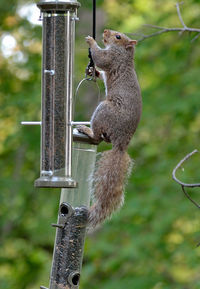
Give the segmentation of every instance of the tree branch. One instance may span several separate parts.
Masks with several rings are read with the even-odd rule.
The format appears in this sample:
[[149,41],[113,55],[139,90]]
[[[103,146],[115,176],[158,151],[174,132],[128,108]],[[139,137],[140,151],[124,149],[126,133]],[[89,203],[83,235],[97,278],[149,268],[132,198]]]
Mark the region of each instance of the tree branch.
[[184,22],[180,11],[180,4],[183,4],[183,2],[179,3],[176,3],[176,7],[178,16],[181,23],[184,28],[187,29],[187,27]]
[[129,33],[132,35],[141,36],[138,40],[138,42],[140,42],[144,40],[161,34],[169,32],[182,32],[180,33],[189,32],[193,32],[199,33],[190,41],[194,42],[200,35],[200,28],[193,28],[186,26],[186,25],[183,20],[180,10],[180,4],[182,4],[182,2],[180,3],[176,3],[176,7],[178,16],[181,23],[183,27],[171,27],[173,28],[167,27],[163,27],[155,25],[147,24],[144,25],[144,26],[156,29],[161,31],[158,31],[150,34],[138,33]]
[[189,195],[186,191],[184,186],[182,186],[182,189],[185,195],[196,207],[200,209],[200,205],[197,204]]
[[172,175],[173,178],[176,182],[185,187],[192,187],[190,188],[196,187],[200,187],[200,183],[192,183],[194,184],[185,183],[179,180],[176,176],[176,171],[179,170],[177,169],[181,167],[183,163],[187,160],[193,155],[199,151],[196,148],[195,150],[185,156],[177,165],[174,169]]
[[179,184],[181,185],[183,191],[186,196],[194,205],[200,209],[200,205],[195,202],[189,195],[186,191],[185,188],[186,187],[194,188],[196,187],[200,187],[200,183],[192,183],[194,184],[189,183],[185,183],[181,181],[176,177],[176,173],[178,169],[182,166],[184,162],[188,160],[191,156],[198,152],[198,151],[196,148],[195,150],[185,156],[177,165],[174,169],[172,173],[172,176],[175,181]]

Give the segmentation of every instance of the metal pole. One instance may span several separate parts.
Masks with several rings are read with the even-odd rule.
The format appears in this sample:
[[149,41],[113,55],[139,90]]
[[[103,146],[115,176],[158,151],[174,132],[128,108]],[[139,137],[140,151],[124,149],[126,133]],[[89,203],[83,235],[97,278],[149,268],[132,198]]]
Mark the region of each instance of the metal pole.
[[67,90],[66,99],[67,106],[66,108],[67,112],[67,116],[66,135],[68,138],[66,140],[66,168],[65,166],[66,171],[66,175],[70,177],[71,176],[72,168],[72,129],[71,125],[72,117],[72,87],[73,67],[73,62],[72,57],[73,59],[72,53],[73,55],[72,46],[72,42],[74,41],[73,36],[72,30],[73,30],[70,12],[68,9],[67,16],[67,29],[66,34],[67,32],[67,52],[68,52],[66,56],[67,58],[67,65],[66,72],[68,76]]

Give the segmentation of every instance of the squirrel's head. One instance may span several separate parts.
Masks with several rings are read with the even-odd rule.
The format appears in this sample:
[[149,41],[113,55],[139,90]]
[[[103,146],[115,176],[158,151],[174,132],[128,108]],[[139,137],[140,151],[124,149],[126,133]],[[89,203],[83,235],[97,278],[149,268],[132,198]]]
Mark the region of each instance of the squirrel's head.
[[105,47],[114,46],[116,46],[124,48],[127,50],[134,50],[134,46],[138,43],[137,42],[136,40],[131,40],[130,38],[123,34],[122,33],[111,30],[105,29],[103,35],[103,40]]

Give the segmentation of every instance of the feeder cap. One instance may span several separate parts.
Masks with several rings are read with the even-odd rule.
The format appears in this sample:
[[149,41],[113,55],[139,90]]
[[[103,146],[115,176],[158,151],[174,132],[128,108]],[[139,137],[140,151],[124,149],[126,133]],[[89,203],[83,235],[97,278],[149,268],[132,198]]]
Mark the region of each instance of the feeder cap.
[[41,12],[57,12],[62,11],[62,12],[67,10],[79,8],[81,6],[79,2],[75,0],[68,1],[64,0],[41,0],[37,5],[41,10]]

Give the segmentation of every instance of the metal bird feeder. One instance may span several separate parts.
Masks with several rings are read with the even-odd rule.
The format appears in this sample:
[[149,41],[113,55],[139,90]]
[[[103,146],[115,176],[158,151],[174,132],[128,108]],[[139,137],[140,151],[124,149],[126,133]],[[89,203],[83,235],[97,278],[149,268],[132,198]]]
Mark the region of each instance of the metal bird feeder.
[[77,18],[77,8],[81,5],[76,1],[53,1],[43,0],[37,4],[42,13],[43,25],[43,52],[42,75],[42,118],[41,141],[41,165],[40,178],[35,181],[35,187],[76,187],[76,182],[72,178],[72,101],[73,69],[75,21]]
[[35,187],[54,188],[61,188],[61,196],[57,223],[51,225],[57,229],[55,241],[49,289],[72,288],[79,288],[80,273],[81,269],[86,228],[88,220],[88,209],[90,202],[90,194],[92,182],[91,176],[94,168],[96,156],[96,147],[87,136],[80,134],[73,126],[79,124],[90,124],[87,122],[75,122],[72,120],[73,104],[73,74],[75,31],[75,21],[78,20],[77,15],[77,10],[81,4],[75,0],[66,1],[64,0],[41,0],[37,5],[41,12],[41,18],[43,25],[42,80],[42,121],[21,122],[25,125],[41,125],[41,151],[40,176],[35,182]]

